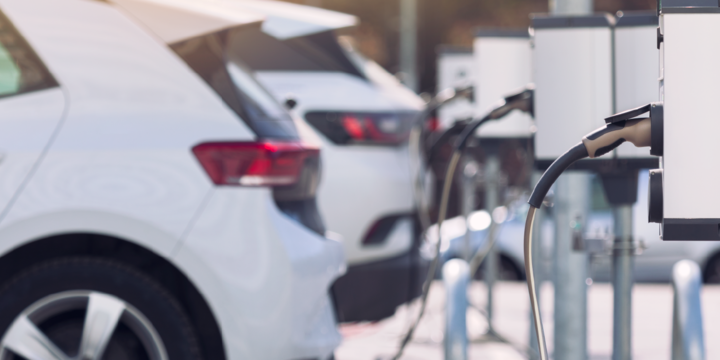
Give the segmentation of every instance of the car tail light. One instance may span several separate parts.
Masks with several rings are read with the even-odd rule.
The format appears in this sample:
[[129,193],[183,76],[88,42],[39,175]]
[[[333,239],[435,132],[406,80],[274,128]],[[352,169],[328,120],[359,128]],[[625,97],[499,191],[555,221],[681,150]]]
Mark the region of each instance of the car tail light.
[[335,144],[364,144],[387,145],[399,145],[407,140],[413,123],[418,113],[413,112],[399,113],[353,113],[331,112],[310,112],[305,115],[306,121]]
[[193,147],[192,151],[208,175],[215,184],[220,185],[281,187],[296,184],[300,179],[306,160],[319,157],[319,149],[306,146],[297,142],[207,142]]
[[429,118],[426,124],[427,128],[429,131],[434,132],[440,130],[441,125],[439,120],[438,117],[434,116],[430,118]]

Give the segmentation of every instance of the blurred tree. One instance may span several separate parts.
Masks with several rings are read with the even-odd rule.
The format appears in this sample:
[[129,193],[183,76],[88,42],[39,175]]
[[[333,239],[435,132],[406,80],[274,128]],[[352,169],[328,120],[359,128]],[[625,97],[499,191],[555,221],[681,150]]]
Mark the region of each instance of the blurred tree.
[[[436,49],[441,43],[471,47],[475,29],[480,27],[515,28],[526,28],[529,24],[529,14],[548,12],[548,0],[419,0],[418,65],[421,91],[435,93],[435,79]],[[359,16],[361,25],[344,33],[355,37],[361,51],[393,73],[398,72],[399,0],[285,0],[292,2],[325,8]],[[658,0],[595,0],[595,10],[614,13],[620,10],[654,10]]]

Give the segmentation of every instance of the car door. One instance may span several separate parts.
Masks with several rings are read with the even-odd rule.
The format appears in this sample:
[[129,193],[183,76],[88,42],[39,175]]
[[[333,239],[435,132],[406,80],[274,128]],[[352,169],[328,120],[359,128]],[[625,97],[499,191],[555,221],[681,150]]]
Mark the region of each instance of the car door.
[[[12,20],[12,8],[0,2],[0,217],[4,216],[14,197],[28,180],[58,127],[65,108],[65,97],[59,85],[31,45],[32,36],[26,38]],[[19,19],[24,28],[29,29],[28,34],[32,35],[33,23],[43,19]]]

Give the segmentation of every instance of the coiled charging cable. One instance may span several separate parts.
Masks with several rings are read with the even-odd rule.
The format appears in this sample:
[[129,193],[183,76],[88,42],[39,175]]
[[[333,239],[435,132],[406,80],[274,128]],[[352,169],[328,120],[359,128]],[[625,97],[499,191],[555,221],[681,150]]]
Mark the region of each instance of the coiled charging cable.
[[556,159],[544,173],[536,185],[528,202],[530,206],[527,216],[524,232],[524,254],[528,288],[534,322],[534,326],[541,360],[547,360],[548,356],[540,312],[536,295],[536,288],[532,255],[532,231],[536,210],[540,208],[544,199],[550,188],[561,174],[571,166],[575,161],[588,157],[593,158],[601,156],[613,150],[626,141],[632,143],[638,147],[646,147],[651,145],[651,122],[649,118],[625,120],[609,124],[585,136],[582,141]]
[[430,286],[438,267],[440,255],[441,237],[441,231],[442,225],[446,217],[450,192],[455,172],[463,151],[474,131],[488,121],[500,119],[515,109],[532,113],[533,109],[533,86],[529,85],[518,93],[508,96],[504,99],[489,112],[484,116],[469,122],[463,130],[454,146],[454,149],[447,169],[442,191],[441,200],[438,213],[438,241],[435,247],[435,255],[431,263],[425,280],[423,284],[420,308],[417,317],[402,339],[398,350],[392,358],[394,360],[398,360],[402,354],[405,348],[410,341],[425,312]]

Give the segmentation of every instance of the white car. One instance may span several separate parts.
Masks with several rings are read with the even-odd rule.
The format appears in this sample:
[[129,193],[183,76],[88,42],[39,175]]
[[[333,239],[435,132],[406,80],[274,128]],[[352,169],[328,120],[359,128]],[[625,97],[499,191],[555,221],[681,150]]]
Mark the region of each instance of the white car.
[[[342,245],[326,238],[313,205],[318,175],[318,149],[303,146],[290,118],[231,57],[223,57],[222,38],[262,19],[197,7],[189,1],[174,0],[174,11],[165,0],[0,0],[0,284],[0,357],[36,359],[328,359],[340,341],[329,289],[344,268]],[[220,16],[225,22],[207,20]]]
[[300,5],[275,1],[231,0],[210,0],[262,13],[269,18],[262,28],[250,29],[228,39],[234,54],[243,60],[281,103],[290,98],[296,102],[294,112],[306,121],[298,127],[322,146],[323,177],[318,192],[318,206],[328,229],[342,240],[348,264],[348,272],[334,284],[333,289],[341,321],[372,321],[391,316],[397,307],[419,295],[427,261],[420,257],[413,187],[413,174],[418,171],[417,156],[411,152],[407,142],[411,126],[424,106],[424,101],[378,65],[340,43],[333,29],[354,24],[353,18],[348,15]]

